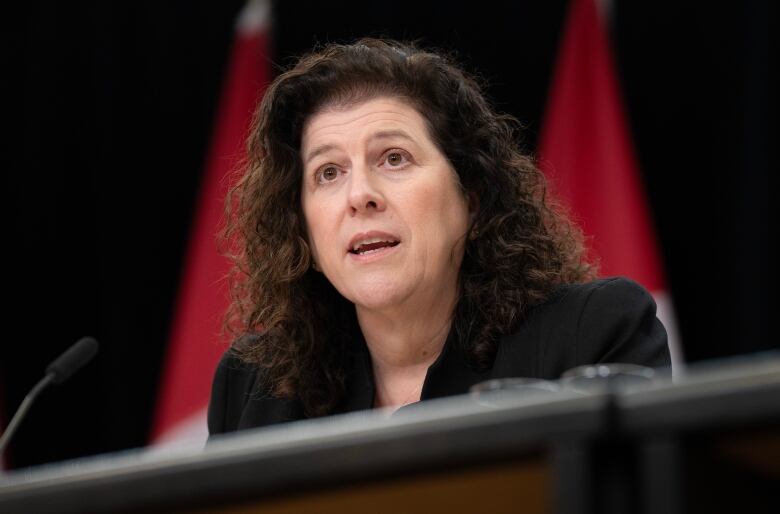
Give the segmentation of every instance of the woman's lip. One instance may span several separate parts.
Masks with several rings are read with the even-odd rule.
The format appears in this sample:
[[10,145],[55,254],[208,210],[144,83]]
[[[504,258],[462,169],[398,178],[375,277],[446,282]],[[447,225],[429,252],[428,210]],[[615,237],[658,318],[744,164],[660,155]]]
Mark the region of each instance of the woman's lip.
[[352,261],[360,263],[368,263],[385,258],[395,252],[401,246],[401,242],[393,246],[386,246],[364,253],[356,253],[348,252],[347,254]]
[[347,249],[347,253],[353,254],[352,253],[354,246],[362,241],[370,239],[381,239],[392,242],[392,241],[401,242],[400,237],[394,234],[381,231],[371,231],[355,234],[350,240]]

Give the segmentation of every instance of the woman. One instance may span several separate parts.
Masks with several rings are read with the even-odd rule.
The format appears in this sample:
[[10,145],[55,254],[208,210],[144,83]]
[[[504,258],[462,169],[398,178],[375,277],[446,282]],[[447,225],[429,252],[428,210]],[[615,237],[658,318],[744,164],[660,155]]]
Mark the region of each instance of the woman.
[[331,45],[305,57],[270,86],[256,114],[250,138],[248,165],[231,195],[227,236],[236,246],[231,326],[240,336],[221,361],[215,377],[209,412],[211,434],[373,407],[397,408],[423,399],[466,393],[471,385],[490,378],[523,376],[556,379],[565,370],[580,364],[619,361],[655,366],[669,365],[666,336],[648,292],[627,279],[592,280],[594,269],[584,258],[581,233],[545,195],[545,180],[530,158],[520,152],[515,119],[495,112],[486,102],[477,83],[445,57],[396,42],[365,39],[351,45]]

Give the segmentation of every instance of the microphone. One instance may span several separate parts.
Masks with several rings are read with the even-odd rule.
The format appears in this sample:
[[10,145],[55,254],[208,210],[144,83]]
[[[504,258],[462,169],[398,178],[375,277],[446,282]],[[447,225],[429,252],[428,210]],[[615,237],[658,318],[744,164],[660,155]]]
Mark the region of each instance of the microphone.
[[52,382],[55,384],[60,384],[66,380],[93,358],[96,354],[98,350],[98,343],[94,338],[88,337],[84,337],[78,341],[61,355],[46,368],[46,375],[53,375]]
[[40,392],[50,384],[60,384],[66,380],[93,358],[98,350],[98,343],[93,337],[83,337],[63,353],[46,368],[46,374],[31,390],[26,396],[12,418],[5,432],[0,437],[0,457],[2,455],[11,438],[25,415]]

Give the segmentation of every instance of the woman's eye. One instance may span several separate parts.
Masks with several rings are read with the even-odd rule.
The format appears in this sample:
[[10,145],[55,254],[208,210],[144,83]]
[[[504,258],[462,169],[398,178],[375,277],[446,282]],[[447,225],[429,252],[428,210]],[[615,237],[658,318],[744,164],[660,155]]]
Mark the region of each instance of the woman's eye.
[[394,167],[398,167],[405,164],[409,161],[406,156],[403,152],[397,151],[393,151],[388,153],[385,159],[385,161],[389,166]]
[[330,166],[321,170],[318,175],[318,181],[321,183],[325,183],[333,181],[338,177],[338,169],[334,167]]

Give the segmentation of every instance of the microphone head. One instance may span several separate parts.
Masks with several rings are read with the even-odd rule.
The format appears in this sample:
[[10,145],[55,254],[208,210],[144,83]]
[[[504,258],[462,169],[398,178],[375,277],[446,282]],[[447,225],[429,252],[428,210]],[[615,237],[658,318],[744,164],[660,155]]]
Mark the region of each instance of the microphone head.
[[78,341],[55,360],[46,368],[46,375],[53,374],[52,383],[59,384],[66,380],[94,357],[98,350],[98,343],[93,337],[84,337]]

